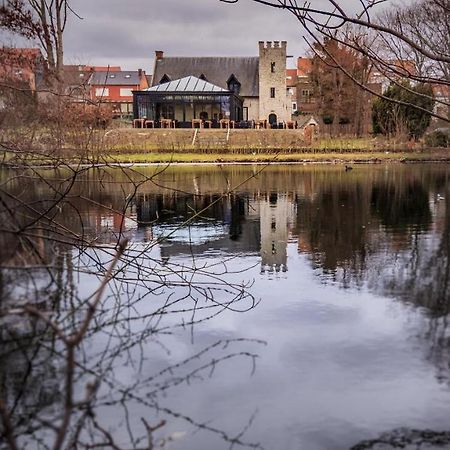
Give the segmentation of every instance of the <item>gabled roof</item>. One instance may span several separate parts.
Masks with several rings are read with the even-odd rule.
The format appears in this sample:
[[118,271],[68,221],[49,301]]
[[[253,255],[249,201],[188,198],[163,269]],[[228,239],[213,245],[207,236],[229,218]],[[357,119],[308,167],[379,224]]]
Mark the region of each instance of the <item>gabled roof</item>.
[[155,86],[145,89],[145,91],[152,92],[197,92],[207,93],[216,92],[228,92],[227,90],[201,79],[194,76],[188,76],[180,79],[175,80],[165,83],[159,84]]
[[298,127],[300,128],[304,128],[309,125],[312,125],[319,126],[319,121],[312,115],[304,115],[306,116],[301,116],[297,119]]
[[305,77],[309,76],[312,71],[312,58],[303,57],[299,57],[297,60],[297,75],[300,77]]
[[131,85],[135,86],[140,84],[139,71],[95,71],[92,75],[90,82],[93,85],[99,85],[103,86],[114,85],[120,85],[124,86]]
[[210,83],[227,90],[227,81],[232,73],[241,84],[240,96],[259,96],[259,57],[165,57],[156,60],[153,82],[154,85],[158,84],[165,74],[172,80],[175,80],[190,76],[200,77],[201,73]]

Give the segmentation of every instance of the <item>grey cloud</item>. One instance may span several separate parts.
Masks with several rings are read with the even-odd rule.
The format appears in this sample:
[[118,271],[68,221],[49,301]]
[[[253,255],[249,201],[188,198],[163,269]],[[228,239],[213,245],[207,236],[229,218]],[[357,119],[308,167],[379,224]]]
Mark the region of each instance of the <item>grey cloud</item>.
[[72,18],[66,36],[66,58],[68,62],[82,63],[83,59],[92,64],[103,64],[120,65],[125,69],[135,69],[140,66],[150,72],[152,66],[154,49],[160,49],[171,55],[228,56],[257,55],[257,41],[262,40],[288,40],[289,53],[297,55],[303,52],[299,23],[287,12],[259,6],[250,1],[240,2],[234,5],[225,4],[215,0],[137,0],[126,2],[115,0],[73,0],[74,9],[82,16],[83,20]]
[[[140,67],[151,72],[154,50],[164,50],[168,55],[179,56],[197,55],[202,56],[247,56],[258,55],[258,40],[288,40],[288,53],[295,56],[303,55],[306,47],[302,37],[304,32],[295,17],[287,12],[259,5],[251,0],[240,0],[235,4],[225,4],[217,0],[102,0],[72,0],[73,7],[82,16],[84,20],[71,19],[66,36],[66,58],[69,63],[86,63],[102,65],[121,65],[123,69],[136,69]],[[342,4],[351,12],[357,12],[359,0],[342,0]],[[316,0],[313,6],[320,8],[327,4],[329,0]]]

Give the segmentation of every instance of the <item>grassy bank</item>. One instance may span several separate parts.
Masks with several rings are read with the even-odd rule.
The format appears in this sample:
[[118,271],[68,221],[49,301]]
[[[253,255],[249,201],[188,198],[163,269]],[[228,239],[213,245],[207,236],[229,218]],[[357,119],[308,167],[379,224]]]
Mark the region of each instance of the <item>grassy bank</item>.
[[450,163],[450,152],[441,149],[416,152],[367,152],[362,151],[356,152],[329,152],[325,151],[281,153],[274,152],[268,153],[239,153],[165,152],[140,152],[136,153],[130,152],[121,153],[117,152],[104,152],[95,155],[89,154],[79,155],[67,152],[63,155],[52,157],[34,152],[17,154],[7,152],[1,160],[0,164],[7,165],[21,165],[25,164],[39,166],[67,164],[125,164],[188,163],[211,163],[215,164],[230,163],[316,163],[342,164],[397,163],[439,162]]
[[228,130],[206,129],[199,130],[185,129],[114,129],[107,132],[104,139],[104,143],[111,152],[121,154],[130,153],[135,154],[152,152],[175,153],[251,154],[256,153],[271,153],[275,152],[297,154],[297,153],[336,152],[342,153],[355,152],[411,151],[424,149],[421,144],[401,141],[384,137],[336,137],[332,138],[320,136],[311,142],[306,141],[301,130]]
[[323,151],[319,152],[285,153],[260,153],[256,154],[236,153],[171,153],[169,152],[129,153],[109,155],[104,157],[104,162],[115,163],[226,163],[232,162],[241,163],[264,163],[268,162],[289,163],[350,163],[415,162],[437,161],[450,162],[450,153],[445,151],[409,152],[332,152]]
[[378,137],[356,138],[347,137],[337,138],[320,137],[307,146],[299,130],[202,130],[196,134],[195,130],[183,129],[172,130],[130,129],[112,129],[107,131],[97,130],[86,136],[75,132],[68,133],[62,143],[51,139],[49,133],[42,130],[29,136],[24,130],[16,130],[2,135],[3,148],[12,150],[4,152],[3,164],[20,165],[24,164],[41,165],[74,164],[81,163],[139,163],[143,164],[158,163],[266,163],[270,162],[285,163],[343,163],[420,162],[436,161],[450,162],[450,149],[425,149],[421,143],[412,144]]

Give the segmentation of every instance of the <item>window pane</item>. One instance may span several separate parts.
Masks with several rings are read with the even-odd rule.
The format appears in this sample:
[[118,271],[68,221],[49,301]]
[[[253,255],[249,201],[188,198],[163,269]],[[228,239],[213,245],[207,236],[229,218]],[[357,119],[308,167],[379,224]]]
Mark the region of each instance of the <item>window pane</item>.
[[96,88],[95,91],[95,95],[98,97],[105,97],[109,96],[109,88]]

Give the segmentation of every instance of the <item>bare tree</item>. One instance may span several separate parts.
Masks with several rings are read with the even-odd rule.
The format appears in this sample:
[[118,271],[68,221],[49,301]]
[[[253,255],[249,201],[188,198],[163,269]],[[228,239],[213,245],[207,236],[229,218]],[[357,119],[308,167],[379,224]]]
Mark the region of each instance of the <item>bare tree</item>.
[[[365,90],[358,87],[339,67],[343,67],[363,86],[368,86],[370,82],[371,65],[369,60],[354,50],[333,40],[325,38],[323,42],[313,45],[313,53],[311,79],[318,97],[319,105],[319,111],[325,123],[330,123],[331,134],[338,134],[343,124],[357,136],[366,135],[370,116],[370,106],[369,97]],[[336,60],[339,65],[334,64]]]
[[55,89],[57,93],[62,93],[62,85],[63,81],[62,76],[64,60],[64,32],[66,28],[69,14],[76,14],[71,7],[69,0],[6,0],[0,8],[0,27],[12,33],[38,43],[47,62],[48,78],[51,87]]
[[[231,273],[226,262],[199,264],[193,259],[190,265],[167,262],[154,255],[155,248],[177,230],[172,230],[157,239],[127,244],[128,232],[122,224],[143,185],[170,191],[160,180],[168,166],[157,169],[151,176],[135,169],[111,166],[95,169],[93,164],[82,165],[67,164],[62,158],[54,178],[42,174],[25,152],[12,149],[9,153],[15,153],[14,167],[0,185],[0,240],[3,250],[0,265],[0,322],[2,327],[0,353],[10,369],[0,372],[0,433],[3,439],[2,449],[32,448],[37,441],[43,448],[66,449],[106,446],[117,449],[151,449],[163,447],[172,434],[164,431],[166,422],[181,420],[193,427],[216,435],[230,445],[257,448],[259,444],[246,441],[244,435],[252,420],[236,433],[225,432],[219,425],[203,422],[165,405],[164,397],[170,389],[212,375],[221,364],[241,358],[250,360],[249,374],[254,373],[258,347],[264,342],[243,339],[218,341],[186,358],[141,377],[130,387],[114,372],[125,365],[142,366],[147,358],[144,348],[164,348],[163,337],[179,330],[188,330],[194,339],[194,328],[227,310],[242,312],[254,308],[257,303],[248,290],[251,284],[233,281],[238,274]],[[98,209],[123,219],[120,225],[111,235],[89,225],[82,205],[87,203]],[[206,198],[181,226],[186,227],[232,193],[233,187],[224,180],[224,194],[210,201]],[[117,433],[103,422],[101,412],[105,407],[114,408],[124,427]],[[101,196],[101,185],[113,186],[123,199],[114,203]],[[147,412],[137,420],[129,420],[129,409],[134,403]],[[99,197],[88,197],[85,190],[92,182],[91,176],[95,176]],[[76,277],[81,285],[89,280],[95,287],[90,292],[77,288]],[[42,402],[42,380],[51,385]],[[103,349],[92,344],[106,336],[107,344]],[[56,160],[55,155],[47,154],[47,158]],[[151,419],[163,415],[165,420]]]
[[[426,1],[420,0],[397,8],[395,12],[391,10],[387,10],[380,16],[380,20],[389,25],[392,29],[402,33],[431,51],[436,51],[443,55],[450,55],[450,22],[447,2],[435,1]],[[437,108],[441,115],[450,118],[450,63],[445,61],[438,61],[431,59],[413,47],[407,46],[396,36],[391,35],[380,37],[378,44],[382,53],[391,61],[411,61],[415,69],[414,73],[409,74],[414,81],[423,81],[433,83],[435,90]]]
[[[105,130],[95,125],[109,118],[100,108],[73,102],[63,85],[64,34],[69,14],[73,14],[69,0],[6,0],[0,8],[0,27],[39,44],[46,61],[48,91],[55,95],[58,108],[49,108],[45,102],[38,104],[39,121],[5,129],[0,138],[1,155],[0,174],[0,244],[3,250],[0,257],[0,352],[2,359],[8,361],[7,370],[0,369],[0,448],[13,450],[21,448],[88,449],[99,447],[145,449],[163,447],[172,436],[163,428],[168,420],[181,420],[193,427],[216,435],[231,446],[260,447],[244,438],[253,418],[237,432],[226,432],[217,424],[204,422],[164,404],[164,395],[174,387],[212,376],[220,365],[230,360],[249,359],[249,376],[254,372],[260,341],[223,339],[195,352],[184,360],[171,363],[128,384],[116,374],[117,369],[128,365],[142,368],[148,356],[144,348],[167,350],[161,338],[186,329],[193,340],[196,326],[226,311],[244,312],[254,308],[257,302],[249,291],[252,281],[235,280],[246,275],[230,272],[227,262],[199,263],[193,257],[189,264],[171,263],[156,256],[154,250],[177,230],[144,242],[128,241],[129,233],[124,224],[128,220],[134,221],[136,228],[145,224],[128,214],[136,204],[140,190],[149,185],[171,191],[171,186],[162,186],[158,178],[169,166],[160,167],[152,174],[114,164],[106,154]],[[223,194],[213,199],[205,198],[180,226],[187,227],[216,204],[231,196],[235,187],[224,181]],[[109,234],[100,226],[93,226],[83,209],[86,203],[119,220],[120,226]],[[101,419],[105,407],[113,408],[118,417],[118,429],[114,430]],[[119,201],[112,202],[102,190],[103,185],[117,187]],[[143,412],[134,422],[129,419],[129,407],[137,404]],[[99,339],[105,339],[104,349],[92,344]],[[90,195],[93,184],[100,195]],[[51,176],[43,166],[55,170]],[[137,324],[137,332],[129,332]],[[20,86],[9,86],[19,91]]]

